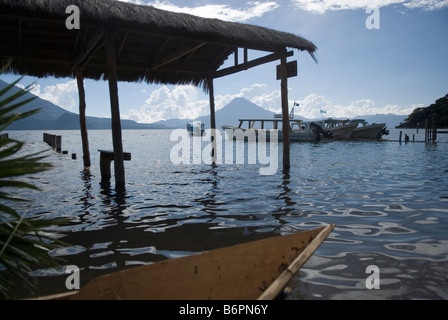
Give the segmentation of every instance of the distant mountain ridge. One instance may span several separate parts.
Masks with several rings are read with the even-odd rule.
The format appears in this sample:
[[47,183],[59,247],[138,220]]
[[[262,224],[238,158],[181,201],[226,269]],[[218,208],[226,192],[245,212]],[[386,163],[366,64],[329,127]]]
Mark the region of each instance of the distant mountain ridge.
[[[23,112],[35,109],[40,109],[40,111],[26,118],[16,121],[7,127],[8,130],[73,130],[80,129],[79,115],[68,111],[46,100],[37,97],[37,98],[16,110],[19,112]],[[91,130],[98,129],[111,129],[111,120],[108,118],[104,118],[87,116],[86,121],[87,129]],[[121,120],[122,129],[165,129],[165,126],[153,124],[146,124],[138,123],[132,120]],[[22,100],[28,99],[36,96],[28,92],[20,98]],[[18,87],[14,87],[7,93],[7,97],[20,90]],[[2,80],[0,80],[0,90],[9,85]]]
[[[8,126],[8,130],[80,130],[79,115],[68,111],[46,100],[39,98],[36,99],[17,110],[22,112],[34,109],[41,109],[39,112],[29,117],[19,120]],[[222,124],[233,125],[239,125],[238,119],[243,118],[273,118],[275,113],[267,110],[259,106],[244,98],[235,98],[224,107],[217,111],[215,115],[216,122],[216,126],[219,130]],[[206,115],[193,119],[171,119],[147,124],[138,122],[131,120],[121,120],[122,129],[162,129],[185,128],[187,123],[194,120],[203,122],[206,128],[210,128],[210,116]],[[356,118],[364,119],[370,123],[386,123],[387,128],[393,128],[403,122],[407,116],[403,116],[392,114],[380,114],[374,115],[357,116]],[[111,122],[110,118],[105,118],[86,116],[86,124],[88,129],[111,129]],[[27,99],[35,96],[30,93],[26,93],[21,99]],[[0,80],[0,90],[9,85],[5,82]],[[308,119],[296,116],[297,119],[301,119],[305,121],[313,121],[313,119]],[[9,94],[16,92],[21,89],[14,87]]]
[[[273,118],[274,112],[269,111],[255,104],[244,98],[235,98],[224,107],[217,111],[216,110],[215,117],[216,126],[219,130],[222,124],[233,125],[238,125],[238,118]],[[173,119],[155,122],[154,124],[164,125],[173,128],[185,128],[187,123],[194,121],[200,121],[204,123],[206,128],[210,128],[210,114],[193,119]]]

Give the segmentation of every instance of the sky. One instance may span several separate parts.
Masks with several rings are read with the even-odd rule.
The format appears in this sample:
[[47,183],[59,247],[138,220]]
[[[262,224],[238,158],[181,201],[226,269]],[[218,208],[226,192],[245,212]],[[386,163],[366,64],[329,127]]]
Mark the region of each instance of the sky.
[[[182,12],[204,17],[251,24],[292,33],[311,41],[317,46],[317,64],[308,53],[294,50],[294,55],[288,61],[298,60],[298,77],[288,78],[288,97],[290,109],[295,102],[300,104],[294,108],[295,115],[311,119],[326,117],[343,118],[364,115],[387,114],[409,115],[416,107],[426,107],[448,93],[448,0],[282,0],[234,1],[202,0],[183,1],[177,0],[114,0],[152,6],[169,11]],[[202,89],[189,85],[181,86],[118,82],[121,118],[147,123],[176,118],[194,118],[209,114],[209,97]],[[243,97],[270,111],[281,113],[280,82],[274,77],[277,61],[214,80],[216,110],[220,109],[237,97]],[[40,78],[24,77],[21,82],[22,86],[34,83],[31,92],[71,112],[78,113],[78,94],[76,80],[68,78]],[[107,82],[85,79],[87,108],[86,112],[88,116],[110,117],[110,104]],[[11,82],[17,79],[17,75],[7,74],[0,76],[4,81]],[[228,61],[233,62],[232,55]]]

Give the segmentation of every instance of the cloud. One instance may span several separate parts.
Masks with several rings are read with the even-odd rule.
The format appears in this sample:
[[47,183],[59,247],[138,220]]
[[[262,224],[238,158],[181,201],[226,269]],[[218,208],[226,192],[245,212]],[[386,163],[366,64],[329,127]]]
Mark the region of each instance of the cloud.
[[390,114],[405,115],[409,115],[419,105],[413,105],[404,107],[397,105],[390,105],[380,106],[370,99],[362,99],[356,100],[346,105],[337,104],[327,99],[323,96],[315,93],[310,94],[302,100],[296,100],[301,105],[295,109],[295,115],[304,117],[310,119],[322,118],[321,110],[325,112],[325,117],[342,118],[351,118],[362,115]]
[[254,1],[247,2],[247,8],[234,8],[227,4],[210,4],[192,7],[185,6],[181,7],[165,0],[157,0],[146,4],[163,10],[185,13],[207,18],[214,18],[227,21],[240,22],[245,22],[253,18],[258,18],[266,13],[274,10],[280,6],[275,2],[270,1],[266,2]]
[[163,86],[158,89],[153,91],[143,105],[138,109],[132,109],[127,113],[127,118],[142,123],[150,123],[173,118],[192,119],[207,113],[209,100],[202,100],[199,98],[200,90],[194,86],[190,85],[186,85],[184,86],[175,86],[171,89],[167,86]]
[[[153,91],[150,96],[140,108],[136,109],[132,109],[123,117],[143,123],[149,123],[176,118],[185,119],[192,119],[210,114],[208,96],[204,94],[201,90],[193,86],[163,86],[158,89]],[[325,117],[344,118],[351,118],[362,115],[390,114],[405,115],[409,115],[416,108],[421,105],[402,106],[389,104],[387,105],[377,105],[372,99],[361,99],[353,101],[347,105],[339,104],[329,100],[322,95],[313,93],[300,100],[289,100],[289,107],[291,108],[294,102],[298,102],[300,107],[295,107],[295,115],[310,119],[322,118],[321,110],[325,111]],[[269,90],[268,86],[264,84],[255,84],[247,88],[244,88],[234,94],[219,95],[215,96],[215,107],[216,111],[224,107],[235,98],[244,98],[267,110],[277,113],[281,113],[281,95],[280,90]]]
[[61,83],[51,86],[46,86],[43,88],[43,92],[41,92],[41,86],[38,84],[33,84],[30,89],[30,93],[31,93],[41,98],[49,101],[53,103],[58,106],[70,111],[75,107],[77,103],[78,93],[77,80],[72,80],[65,83]]
[[[143,105],[137,109],[131,109],[125,117],[132,120],[143,123],[150,123],[175,118],[188,119],[192,119],[209,114],[209,100],[208,95],[204,95],[202,90],[191,85],[185,85],[183,86],[163,86],[153,91]],[[263,84],[255,84],[250,87],[241,89],[237,94],[215,95],[215,110],[217,111],[225,106],[235,98],[239,97],[244,98],[268,110],[275,112],[279,112],[280,90],[269,91],[267,85]]]
[[117,0],[119,1],[133,4],[140,5],[144,5],[145,3],[143,1],[139,0]]
[[322,14],[327,11],[344,10],[351,10],[364,9],[368,7],[383,7],[391,5],[402,4],[409,9],[413,9],[418,8],[426,10],[434,10],[448,7],[448,0],[291,0],[293,6],[302,10],[314,13]]
[[416,9],[416,8],[420,9],[429,10],[428,11],[441,9],[446,8],[448,8],[448,0],[412,0],[405,3],[404,6],[410,9]]

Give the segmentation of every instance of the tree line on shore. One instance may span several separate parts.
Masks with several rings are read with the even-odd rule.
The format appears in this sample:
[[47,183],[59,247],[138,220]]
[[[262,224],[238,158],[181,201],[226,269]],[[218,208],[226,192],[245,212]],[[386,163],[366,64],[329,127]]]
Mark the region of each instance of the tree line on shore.
[[397,128],[425,128],[425,121],[429,116],[433,114],[437,114],[437,123],[438,127],[443,128],[448,128],[448,94],[438,99],[432,104],[426,107],[417,108],[406,118],[404,123],[400,124]]

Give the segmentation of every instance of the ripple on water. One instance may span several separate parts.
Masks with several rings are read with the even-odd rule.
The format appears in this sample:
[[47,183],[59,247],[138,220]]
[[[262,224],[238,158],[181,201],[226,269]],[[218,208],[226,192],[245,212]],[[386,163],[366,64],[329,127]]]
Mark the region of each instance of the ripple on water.
[[[215,168],[205,165],[173,165],[169,159],[170,144],[169,130],[132,131],[126,129],[123,133],[127,148],[133,155],[132,161],[125,163],[127,184],[125,192],[116,192],[113,188],[113,178],[109,185],[100,182],[98,154],[92,152],[92,166],[85,171],[81,161],[73,161],[51,152],[48,159],[56,165],[50,174],[36,174],[28,179],[44,192],[25,191],[24,197],[32,199],[32,208],[18,203],[18,207],[40,219],[59,217],[72,218],[72,224],[54,227],[71,246],[51,251],[52,256],[65,258],[68,264],[76,264],[90,276],[103,274],[129,266],[146,264],[166,258],[173,258],[260,237],[303,230],[334,223],[336,227],[294,279],[292,299],[407,298],[447,298],[447,267],[448,247],[447,224],[448,144],[429,146],[420,143],[399,144],[395,142],[340,142],[315,144],[291,143],[291,171],[284,175],[280,170],[273,176],[260,176],[255,165],[222,165]],[[366,265],[378,265],[381,271],[382,290],[365,291]],[[110,141],[110,131],[93,130],[89,135],[91,149],[104,149]],[[63,131],[63,140],[81,154],[78,131]],[[41,132],[16,132],[33,141],[30,147],[35,153],[42,147]],[[35,270],[45,288],[45,276],[63,275],[64,268]]]

